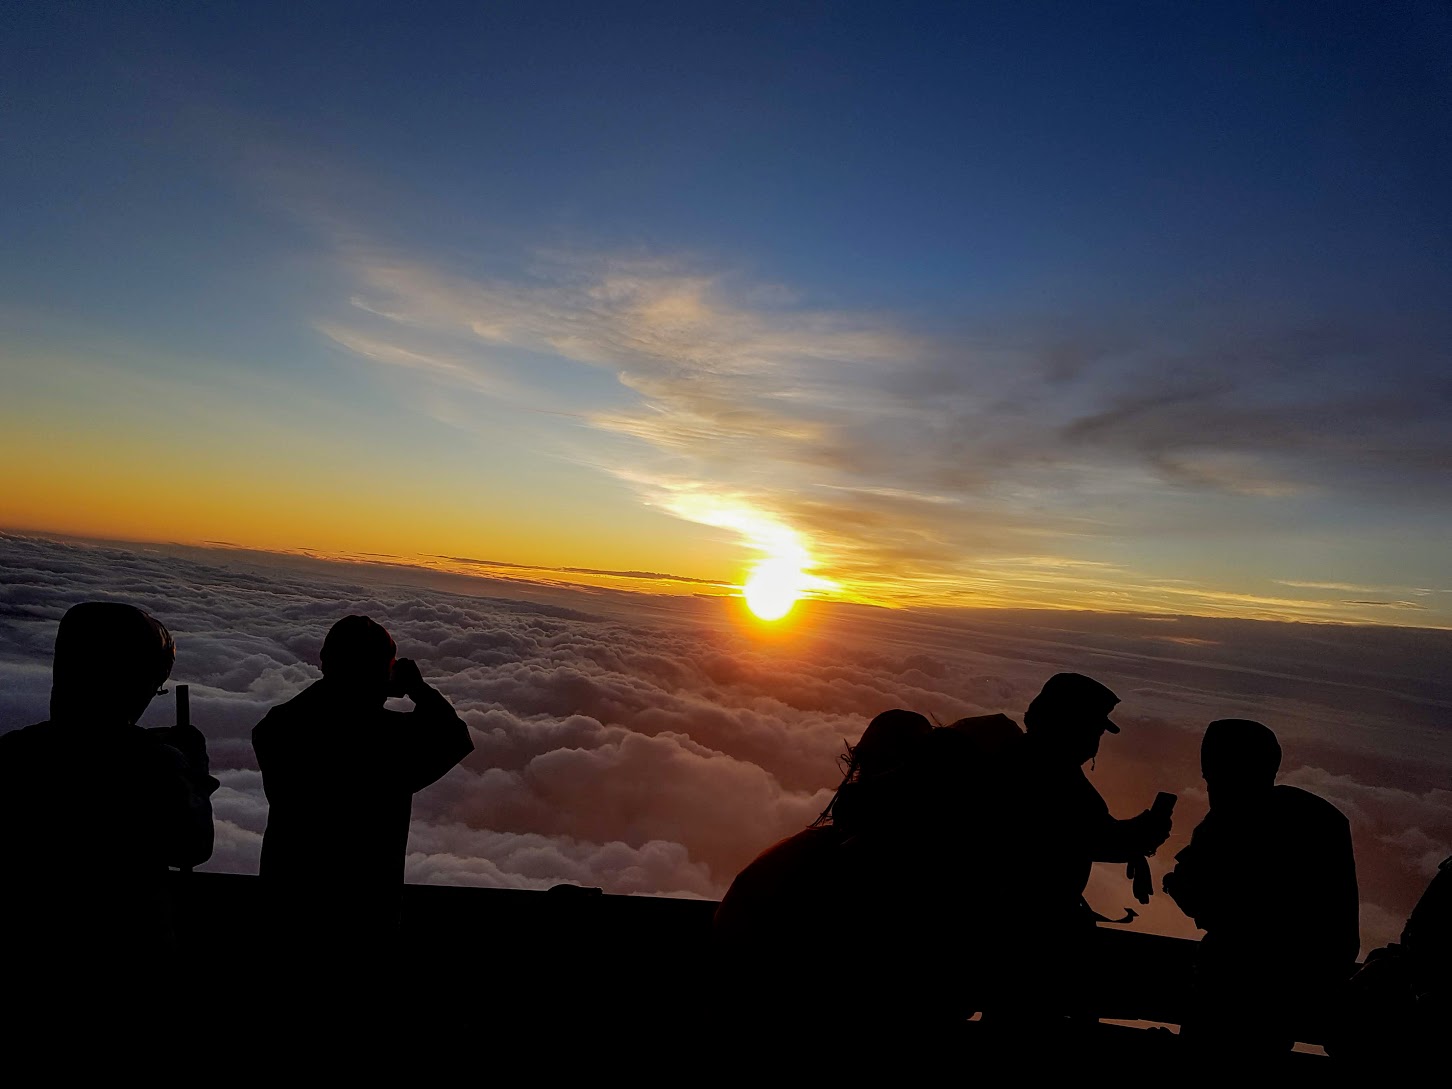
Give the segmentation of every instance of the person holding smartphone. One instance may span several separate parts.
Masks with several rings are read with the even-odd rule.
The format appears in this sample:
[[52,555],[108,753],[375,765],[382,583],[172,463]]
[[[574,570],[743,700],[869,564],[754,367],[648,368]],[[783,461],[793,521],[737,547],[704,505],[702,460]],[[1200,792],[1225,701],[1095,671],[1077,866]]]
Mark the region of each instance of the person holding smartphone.
[[[193,727],[143,728],[136,723],[172,672],[177,647],[166,627],[148,612],[127,603],[94,601],[76,604],[63,615],[56,633],[49,720],[0,735],[0,932],[4,941],[5,984],[17,1008],[40,1020],[83,995],[93,1004],[123,996],[129,1004],[154,997],[180,971],[168,868],[202,865],[214,849],[211,796],[220,784],[209,773],[205,738]],[[108,1010],[108,1021],[116,1026],[135,1006]]]
[[1168,839],[1173,820],[1164,800],[1131,818],[1116,819],[1083,769],[1096,760],[1104,734],[1120,734],[1120,727],[1108,717],[1120,698],[1099,681],[1077,673],[1060,673],[1050,677],[1024,713],[1025,737],[1006,752],[996,788],[1001,807],[997,828],[1008,861],[1003,868],[1016,909],[1001,930],[1011,938],[999,945],[997,972],[1000,990],[984,1017],[1023,1024],[1035,1032],[1064,1014],[1089,1016],[1095,974],[1090,957],[1095,914],[1083,898],[1094,862],[1128,863],[1139,887],[1148,883],[1143,861]]

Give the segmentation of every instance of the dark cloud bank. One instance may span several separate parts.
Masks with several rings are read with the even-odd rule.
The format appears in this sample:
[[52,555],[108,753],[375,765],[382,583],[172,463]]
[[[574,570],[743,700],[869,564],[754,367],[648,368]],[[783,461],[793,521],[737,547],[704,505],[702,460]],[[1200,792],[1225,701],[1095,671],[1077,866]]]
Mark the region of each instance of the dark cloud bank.
[[[0,731],[45,718],[55,622],[76,601],[103,597],[133,601],[156,612],[179,639],[178,681],[192,684],[194,715],[212,740],[219,842],[209,869],[254,873],[267,809],[247,736],[264,711],[317,677],[316,654],[328,625],[346,612],[365,612],[382,621],[468,720],[476,754],[416,799],[407,870],[412,881],[537,888],[568,880],[614,892],[714,897],[759,849],[811,821],[835,784],[837,752],[880,710],[901,705],[950,719],[1001,709],[1017,717],[1047,675],[1066,668],[1091,673],[1120,692],[1122,735],[1107,740],[1093,777],[1118,813],[1138,812],[1160,788],[1181,794],[1174,838],[1156,862],[1160,872],[1204,811],[1196,758],[1200,730],[1212,717],[1256,717],[1276,728],[1287,754],[1282,778],[1327,796],[1353,821],[1363,894],[1363,939],[1368,948],[1392,939],[1438,861],[1452,851],[1452,681],[1445,676],[1452,632],[1079,613],[913,610],[812,605],[786,635],[753,635],[730,601],[543,587],[378,565],[348,565],[235,551],[90,545],[0,534]],[[1114,867],[1099,867],[1090,891],[1096,906],[1118,910],[1130,890]],[[1190,935],[1190,925],[1158,896],[1141,922],[1150,930]],[[145,721],[166,722],[170,702],[158,699]]]

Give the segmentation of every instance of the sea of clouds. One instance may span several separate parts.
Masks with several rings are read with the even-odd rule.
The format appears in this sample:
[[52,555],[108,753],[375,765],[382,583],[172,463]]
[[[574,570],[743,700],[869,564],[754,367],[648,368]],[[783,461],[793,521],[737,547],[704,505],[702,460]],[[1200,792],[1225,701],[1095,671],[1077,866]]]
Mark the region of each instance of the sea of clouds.
[[[207,735],[216,776],[217,847],[206,869],[255,873],[268,810],[248,735],[265,711],[318,678],[317,651],[330,624],[347,613],[364,613],[382,622],[469,724],[476,749],[469,759],[415,798],[407,867],[409,881],[525,888],[571,882],[623,893],[718,898],[738,870],[764,847],[812,821],[841,775],[835,758],[877,712],[893,707],[914,708],[944,721],[1001,710],[1017,718],[1047,676],[1064,669],[1089,673],[1117,690],[1122,735],[1107,738],[1090,775],[1118,816],[1136,814],[1162,789],[1180,794],[1174,835],[1152,863],[1163,874],[1205,809],[1197,746],[1205,723],[1217,717],[1256,717],[1276,729],[1286,754],[1281,779],[1331,799],[1353,823],[1361,888],[1364,949],[1391,941],[1440,860],[1452,852],[1452,632],[1047,611],[889,610],[811,602],[777,631],[750,624],[734,599],[653,595],[461,576],[400,565],[332,562],[223,549],[106,545],[0,533],[0,733],[47,718],[50,658],[58,619],[76,601],[108,599],[138,603],[168,624],[180,648],[172,681],[191,685],[193,717]],[[1088,892],[1105,915],[1134,902],[1118,867],[1099,866]],[[1188,937],[1196,932],[1165,896],[1156,896],[1136,926]],[[1013,892],[985,876],[985,893],[1011,910]],[[142,724],[169,722],[171,701],[157,699]],[[347,835],[348,787],[338,787],[339,836]]]

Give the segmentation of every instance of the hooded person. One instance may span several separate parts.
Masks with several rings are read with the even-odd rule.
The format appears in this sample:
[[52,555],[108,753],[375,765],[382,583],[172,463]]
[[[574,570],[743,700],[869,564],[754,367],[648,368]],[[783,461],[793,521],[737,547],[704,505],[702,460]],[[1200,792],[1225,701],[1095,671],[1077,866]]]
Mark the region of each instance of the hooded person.
[[1274,732],[1252,720],[1226,719],[1209,723],[1201,744],[1201,766],[1211,808],[1163,881],[1164,890],[1206,935],[1197,948],[1194,1004],[1183,1030],[1184,1037],[1220,1057],[1287,1051],[1308,1030],[1315,1034],[1321,1001],[1348,979],[1359,949],[1359,898],[1349,823],[1331,803],[1303,789],[1274,783],[1283,755]]
[[[288,701],[272,708],[251,733],[270,809],[261,852],[260,872],[271,917],[274,964],[288,973],[321,958],[334,970],[346,963],[361,972],[379,956],[387,960],[396,934],[413,795],[441,778],[474,749],[467,727],[440,692],[426,683],[413,660],[397,658],[395,641],[383,627],[366,616],[350,615],[333,624],[320,650],[323,677]],[[407,696],[415,706],[410,713],[384,707],[391,696]]]
[[176,657],[175,643],[163,624],[141,608],[118,602],[86,602],[74,606],[63,615],[56,636],[49,720],[0,736],[0,867],[5,885],[0,901],[0,931],[7,943],[7,979],[61,994],[123,992],[132,997],[165,987],[175,974],[178,954],[172,922],[168,868],[188,868],[208,860],[214,843],[210,796],[219,784],[209,775],[205,740],[193,725],[145,729],[135,724],[169,676]]

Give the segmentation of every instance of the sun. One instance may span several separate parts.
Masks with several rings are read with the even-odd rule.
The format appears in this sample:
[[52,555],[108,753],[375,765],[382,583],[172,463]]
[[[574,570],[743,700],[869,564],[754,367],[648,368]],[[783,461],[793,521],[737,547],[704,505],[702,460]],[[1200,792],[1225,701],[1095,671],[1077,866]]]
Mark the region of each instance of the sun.
[[754,615],[763,621],[774,621],[782,618],[790,611],[801,596],[806,579],[800,567],[788,560],[768,559],[757,563],[746,580],[743,589],[747,606]]

